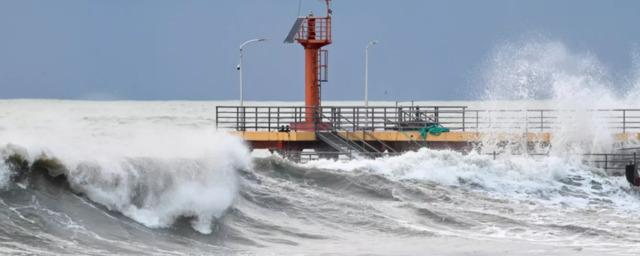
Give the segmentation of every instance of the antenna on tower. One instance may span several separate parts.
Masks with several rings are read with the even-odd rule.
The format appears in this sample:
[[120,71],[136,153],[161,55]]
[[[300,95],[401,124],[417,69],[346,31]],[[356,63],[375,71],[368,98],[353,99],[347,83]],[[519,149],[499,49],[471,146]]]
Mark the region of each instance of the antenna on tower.
[[327,16],[331,16],[332,14],[332,10],[330,6],[331,0],[325,0],[326,4],[327,14]]

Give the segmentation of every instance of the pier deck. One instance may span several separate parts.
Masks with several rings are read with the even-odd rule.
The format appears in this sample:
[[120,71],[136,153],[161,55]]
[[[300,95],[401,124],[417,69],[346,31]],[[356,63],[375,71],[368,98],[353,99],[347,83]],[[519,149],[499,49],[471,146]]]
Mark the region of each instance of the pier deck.
[[[352,140],[377,141],[394,142],[438,142],[469,143],[480,142],[483,137],[492,136],[502,140],[514,140],[526,138],[528,142],[541,142],[546,143],[550,142],[551,135],[549,132],[520,134],[505,133],[499,134],[494,133],[468,132],[456,131],[443,133],[439,135],[428,135],[423,138],[420,131],[370,131],[365,133],[356,131],[338,131],[337,134],[344,138],[349,138]],[[246,142],[283,141],[292,142],[317,141],[316,133],[308,131],[290,131],[286,132],[270,131],[233,131],[232,133],[243,138]],[[618,134],[617,137],[624,138],[630,135]]]
[[[552,133],[548,132],[519,134],[511,133],[470,132],[464,132],[456,131],[444,133],[437,135],[429,135],[422,139],[420,132],[414,131],[398,132],[400,131],[375,131],[364,134],[361,132],[341,131],[336,133],[345,138],[351,138],[355,140],[401,142],[421,141],[432,142],[461,142],[470,143],[479,142],[488,137],[512,141],[520,139],[521,141],[525,136],[528,142],[540,142],[547,143],[551,142]],[[313,141],[317,140],[315,132],[303,131],[290,131],[286,132],[270,131],[232,131],[231,133],[240,137],[249,142],[274,141],[288,141],[292,142]],[[632,132],[628,133],[618,133],[614,134],[615,140],[619,142],[630,140],[640,140],[640,133]]]

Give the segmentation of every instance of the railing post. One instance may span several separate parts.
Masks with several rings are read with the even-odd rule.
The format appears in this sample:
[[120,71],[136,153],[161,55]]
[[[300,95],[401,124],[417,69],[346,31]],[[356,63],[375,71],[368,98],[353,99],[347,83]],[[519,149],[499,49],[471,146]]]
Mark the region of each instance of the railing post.
[[335,122],[337,123],[338,127],[338,128],[342,129],[341,118],[341,108],[337,108],[336,115],[335,120],[336,118]]
[[336,127],[337,125],[335,121],[335,107],[331,107],[330,110],[330,121],[332,129],[336,129],[338,127]]
[[544,111],[542,110],[540,110],[540,131],[541,133],[544,132],[544,113],[543,115]]
[[267,130],[270,131],[271,131],[271,107],[268,107],[268,122],[267,120],[268,125],[266,126],[268,126]]
[[245,107],[243,106],[235,108],[237,109],[237,126],[239,129],[237,130],[244,131],[246,130],[246,125],[245,120],[246,122],[245,113]]
[[356,113],[357,109],[358,111],[359,109],[355,107],[353,107],[353,128],[352,126],[353,131],[354,131],[358,130],[356,128],[358,124],[358,122],[359,114]]
[[622,111],[623,113],[622,117],[623,116],[622,124],[623,122],[623,133],[626,133],[626,110],[623,109]]
[[605,164],[604,169],[606,172],[608,168],[608,154],[604,154],[605,160],[604,159]]
[[465,119],[466,107],[463,107],[462,112],[462,130],[464,133],[465,129]]
[[387,130],[387,107],[384,107],[383,118],[384,119],[383,122],[383,130]]
[[524,122],[525,126],[525,134],[528,134],[528,112],[530,111],[526,110],[525,111],[525,118]]
[[479,132],[479,112],[480,111],[476,110],[476,132]]
[[216,106],[216,116],[215,120],[216,124],[216,129],[218,129],[219,128],[218,124],[219,118],[219,106]]
[[371,125],[372,131],[375,130],[375,108],[371,108],[372,113],[371,114]]
[[255,107],[255,129],[257,132],[258,128],[258,107]]

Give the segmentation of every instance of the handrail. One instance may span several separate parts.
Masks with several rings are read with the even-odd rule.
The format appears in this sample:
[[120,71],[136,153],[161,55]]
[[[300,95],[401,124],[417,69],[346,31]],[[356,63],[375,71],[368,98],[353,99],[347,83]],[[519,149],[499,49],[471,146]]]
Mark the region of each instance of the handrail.
[[[358,139],[362,144],[363,145],[371,149],[375,152],[377,153],[381,153],[378,149],[374,147],[365,141],[364,138],[358,138]],[[321,119],[327,117],[321,112],[318,113],[321,115]],[[349,133],[346,133],[347,139],[347,141],[354,141],[350,139],[349,138]],[[350,120],[346,119],[349,123],[353,124]],[[334,128],[334,126],[332,121],[332,131]],[[341,117],[343,117],[339,114],[338,112],[338,116]],[[329,120],[336,121],[334,120],[330,118]]]
[[[383,142],[379,140],[374,136],[370,136],[372,135],[369,136],[375,139],[375,140],[384,146],[384,147],[393,152],[395,152],[395,150]],[[338,117],[345,119],[347,122],[355,126],[355,124],[350,120],[344,117],[341,113],[337,113]],[[365,132],[367,131],[363,129],[362,131],[363,135],[361,139],[362,142],[367,144],[369,144],[365,142],[366,139],[365,134],[368,134],[368,132]],[[378,151],[378,153],[382,153],[374,147],[372,146],[370,147],[375,149],[374,150]],[[348,132],[347,135],[348,137]],[[354,131],[355,133],[355,130]]]
[[[472,109],[462,106],[373,106],[369,107],[347,106],[334,106],[330,107],[318,107],[317,112],[329,117],[332,112],[341,115],[335,124],[339,129],[351,129],[355,131],[398,130],[402,124],[409,129],[415,129],[429,117],[433,116],[433,120],[454,131],[507,131],[530,132],[549,132],[561,126],[574,125],[582,118],[596,120],[603,128],[624,133],[631,132],[640,132],[640,109],[623,109],[619,108],[584,110],[560,109]],[[280,127],[304,121],[306,111],[313,111],[306,107],[300,106],[216,106],[216,114],[215,119],[217,128],[232,128],[238,130],[264,130],[271,131],[284,130]]]
[[[303,23],[302,21],[301,26],[296,35],[295,39],[304,41],[313,40],[331,41],[331,17],[305,17]],[[308,21],[314,19],[313,28],[310,28]]]
[[[361,130],[363,134],[363,135],[361,139],[362,142],[368,145],[376,151],[378,151],[378,153],[382,153],[374,147],[366,143],[366,135],[370,135],[368,136],[372,138],[377,142],[380,143],[383,147],[389,151],[393,152],[397,152],[396,150],[374,136],[365,130],[363,129]],[[355,126],[355,124],[350,120],[344,117],[341,113],[337,113],[337,116],[343,119],[344,119],[349,123]],[[347,135],[348,137],[348,132]]]
[[[332,131],[328,133],[328,135],[321,132],[316,134],[321,137],[321,140],[323,136],[329,136],[338,137],[336,138],[348,144],[348,147],[352,147],[356,149],[356,151],[360,153],[365,152],[367,152],[365,148],[357,144],[352,142],[353,141],[343,139],[338,136],[340,135],[334,134],[334,131]],[[330,145],[333,147],[337,149],[339,145]],[[349,150],[349,153],[352,153],[351,150]],[[333,143],[328,143],[331,144]]]

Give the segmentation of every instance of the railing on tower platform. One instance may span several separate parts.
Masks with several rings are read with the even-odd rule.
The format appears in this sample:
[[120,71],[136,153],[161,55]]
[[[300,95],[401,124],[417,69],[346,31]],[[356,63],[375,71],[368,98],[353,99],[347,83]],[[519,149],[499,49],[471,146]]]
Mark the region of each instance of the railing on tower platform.
[[311,16],[309,17],[304,17],[301,23],[296,35],[295,39],[301,41],[321,41],[325,42],[327,41],[331,41],[331,17],[315,17]]

